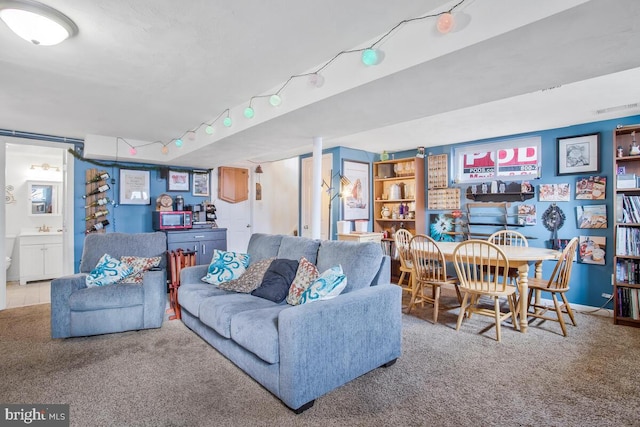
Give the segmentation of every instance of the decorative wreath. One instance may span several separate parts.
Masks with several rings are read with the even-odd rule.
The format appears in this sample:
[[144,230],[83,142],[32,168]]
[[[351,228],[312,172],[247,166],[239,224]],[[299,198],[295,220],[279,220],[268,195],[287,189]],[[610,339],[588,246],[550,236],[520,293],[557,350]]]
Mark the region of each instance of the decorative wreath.
[[552,204],[542,215],[542,222],[545,227],[550,231],[554,231],[560,229],[563,225],[566,218],[565,215],[562,211],[556,204]]

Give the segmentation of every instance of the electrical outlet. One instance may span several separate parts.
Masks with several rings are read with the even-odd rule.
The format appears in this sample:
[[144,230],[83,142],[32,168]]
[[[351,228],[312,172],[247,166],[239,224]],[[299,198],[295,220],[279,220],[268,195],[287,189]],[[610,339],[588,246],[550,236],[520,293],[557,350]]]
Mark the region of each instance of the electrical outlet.
[[606,293],[602,293],[601,296],[604,298],[609,299],[613,296],[610,294]]

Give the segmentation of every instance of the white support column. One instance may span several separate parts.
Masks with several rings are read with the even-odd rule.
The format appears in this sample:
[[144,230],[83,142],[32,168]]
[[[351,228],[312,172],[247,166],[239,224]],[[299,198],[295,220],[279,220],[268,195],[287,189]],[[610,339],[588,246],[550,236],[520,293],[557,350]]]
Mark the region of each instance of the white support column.
[[311,218],[311,237],[314,239],[321,239],[321,211],[322,189],[322,151],[323,141],[322,137],[314,137],[313,142],[313,155],[312,188],[311,199],[312,203]]

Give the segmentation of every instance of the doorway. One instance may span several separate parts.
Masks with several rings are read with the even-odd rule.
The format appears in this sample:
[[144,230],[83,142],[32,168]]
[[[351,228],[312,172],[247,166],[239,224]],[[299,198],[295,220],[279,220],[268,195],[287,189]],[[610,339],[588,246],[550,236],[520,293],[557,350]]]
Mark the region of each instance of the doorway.
[[[72,274],[74,270],[73,233],[73,174],[74,158],[66,149],[73,148],[73,144],[51,142],[13,137],[0,137],[0,163],[5,171],[0,177],[0,185],[5,188],[5,197],[0,203],[3,214],[0,226],[0,233],[3,243],[0,247],[0,256],[11,258],[10,268],[0,269],[0,310],[7,308],[7,282],[20,281],[20,235],[27,233],[36,234],[40,228],[47,228],[52,232],[60,233],[62,240],[62,266],[60,270],[63,275]],[[58,198],[59,209],[49,215],[35,215],[30,209],[28,192],[29,188],[28,182],[53,182],[61,189],[62,196]],[[42,287],[36,281],[33,287]],[[11,241],[11,247],[6,243]]]

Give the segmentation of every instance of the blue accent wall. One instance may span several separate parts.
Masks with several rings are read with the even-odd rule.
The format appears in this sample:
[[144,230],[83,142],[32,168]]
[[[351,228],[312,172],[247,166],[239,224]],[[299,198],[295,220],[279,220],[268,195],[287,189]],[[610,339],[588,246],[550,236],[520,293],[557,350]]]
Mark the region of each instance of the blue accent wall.
[[[85,202],[83,198],[85,186],[85,174],[88,169],[106,170],[112,178],[107,181],[111,188],[106,193],[108,198],[115,201],[116,205],[108,205],[109,213],[107,217],[110,223],[106,232],[137,233],[153,231],[152,226],[152,213],[155,209],[155,200],[161,193],[167,193],[174,197],[178,195],[183,196],[186,205],[201,203],[210,198],[192,196],[190,192],[167,192],[167,180],[160,177],[159,165],[154,165],[131,163],[118,163],[117,166],[102,167],[80,159],[76,158],[74,162],[74,187],[75,191],[74,204],[74,268],[77,273],[79,268],[86,228],[85,223]],[[120,169],[139,169],[142,168],[153,168],[150,172],[150,205],[120,205],[119,194],[120,188],[119,181]],[[111,179],[116,179],[113,185]]]
[[[541,215],[552,203],[538,201],[538,184],[570,183],[571,200],[567,202],[556,202],[558,207],[563,211],[566,217],[563,227],[558,232],[558,238],[570,239],[576,236],[606,236],[606,252],[605,265],[584,264],[576,262],[573,267],[569,291],[566,295],[571,303],[599,307],[605,303],[602,293],[613,294],[611,276],[614,272],[613,257],[615,249],[613,245],[614,205],[614,179],[613,160],[615,148],[613,142],[613,135],[615,127],[640,123],[640,115],[623,118],[596,122],[503,137],[466,142],[458,144],[426,148],[428,154],[448,154],[451,161],[454,148],[461,145],[492,143],[518,138],[533,136],[541,136],[542,162],[541,177],[530,182],[536,187],[536,195],[534,199],[526,200],[526,204],[536,204],[537,225],[517,230],[536,238],[529,240],[529,246],[546,247],[552,235],[542,224]],[[600,173],[556,176],[557,155],[557,139],[595,133],[600,133]],[[608,227],[604,229],[578,229],[576,219],[576,207],[586,205],[601,205],[606,204],[607,209]],[[605,200],[575,200],[575,186],[577,179],[589,175],[605,176],[607,180]],[[555,263],[546,261],[543,266],[543,277],[550,277]],[[395,158],[414,157],[416,150],[395,152]],[[463,197],[468,184],[460,185],[462,196],[461,207],[469,200]],[[425,210],[427,219],[431,212]],[[428,235],[428,229],[420,231]],[[607,308],[613,308],[610,302]],[[449,175],[451,180],[452,170]]]

